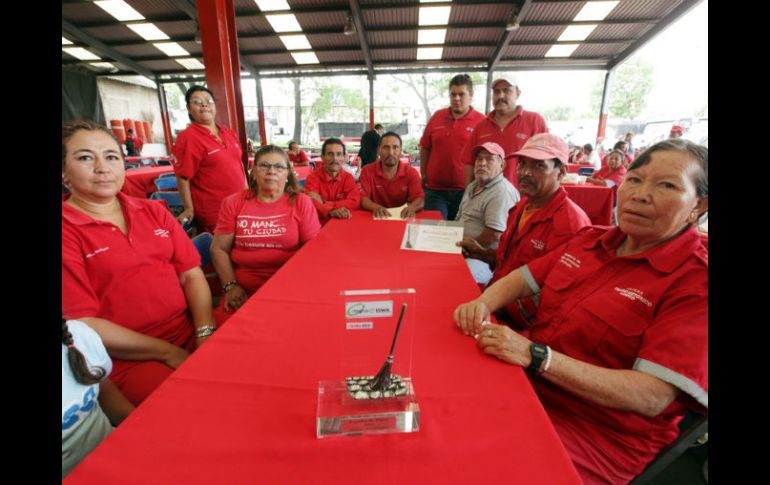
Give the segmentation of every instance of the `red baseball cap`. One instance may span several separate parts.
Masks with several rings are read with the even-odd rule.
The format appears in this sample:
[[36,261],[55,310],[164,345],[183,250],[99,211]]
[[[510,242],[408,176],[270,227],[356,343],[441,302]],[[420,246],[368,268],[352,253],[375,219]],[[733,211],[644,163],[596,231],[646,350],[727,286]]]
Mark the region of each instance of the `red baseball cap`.
[[670,131],[676,131],[683,132],[684,130],[682,126],[678,125],[673,125]]
[[518,151],[511,155],[522,156],[538,160],[546,160],[556,158],[562,163],[567,164],[569,156],[569,149],[567,143],[562,139],[556,135],[549,133],[536,134],[529,138],[523,147]]
[[481,149],[485,149],[491,154],[500,156],[503,161],[505,161],[506,157],[504,149],[496,143],[492,142],[488,142],[475,146],[472,150],[472,156],[475,158],[477,154]]

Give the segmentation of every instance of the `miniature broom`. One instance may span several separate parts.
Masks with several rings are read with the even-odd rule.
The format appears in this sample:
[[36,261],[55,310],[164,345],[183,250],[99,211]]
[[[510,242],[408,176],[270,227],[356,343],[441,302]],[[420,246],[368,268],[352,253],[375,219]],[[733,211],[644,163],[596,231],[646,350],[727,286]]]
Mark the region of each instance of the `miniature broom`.
[[387,389],[391,382],[391,369],[393,361],[393,355],[400,328],[405,312],[407,305],[405,302],[402,306],[400,314],[392,343],[388,357],[382,367],[369,384],[370,390],[379,390],[381,391]]

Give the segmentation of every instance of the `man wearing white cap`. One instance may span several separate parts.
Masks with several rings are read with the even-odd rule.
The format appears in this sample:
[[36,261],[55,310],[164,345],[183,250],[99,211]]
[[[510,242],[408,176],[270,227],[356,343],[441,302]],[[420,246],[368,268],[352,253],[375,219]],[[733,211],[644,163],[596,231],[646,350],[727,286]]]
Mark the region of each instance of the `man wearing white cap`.
[[475,128],[466,148],[463,160],[465,164],[464,175],[466,186],[473,178],[474,157],[471,152],[472,148],[482,143],[493,142],[501,146],[506,154],[506,166],[503,173],[508,180],[517,186],[516,173],[516,159],[510,157],[513,153],[520,149],[531,136],[538,133],[548,133],[548,128],[544,118],[538,113],[524,110],[522,106],[515,104],[521,92],[515,81],[509,77],[501,77],[491,84],[494,108]]
[[[520,150],[511,154],[518,156],[517,175],[522,198],[509,212],[505,231],[501,237],[496,252],[469,245],[463,248],[473,257],[487,262],[494,270],[490,285],[512,271],[561,245],[573,237],[582,227],[591,225],[590,219],[580,207],[568,198],[566,191],[559,184],[565,173],[569,150],[565,141],[553,134],[544,133],[532,136]],[[522,298],[510,304],[496,314],[500,319],[512,324],[517,328],[527,328],[534,319],[537,308],[537,298]]]
[[[455,220],[462,222],[464,226],[463,240],[456,244],[462,247],[468,246],[486,248],[493,251],[497,248],[500,235],[505,231],[508,211],[520,198],[518,191],[502,174],[505,163],[505,152],[497,143],[488,142],[472,148],[475,159],[475,179],[466,188]],[[492,277],[492,272],[487,262],[469,256],[468,252],[463,250],[467,264],[476,282],[486,284]]]

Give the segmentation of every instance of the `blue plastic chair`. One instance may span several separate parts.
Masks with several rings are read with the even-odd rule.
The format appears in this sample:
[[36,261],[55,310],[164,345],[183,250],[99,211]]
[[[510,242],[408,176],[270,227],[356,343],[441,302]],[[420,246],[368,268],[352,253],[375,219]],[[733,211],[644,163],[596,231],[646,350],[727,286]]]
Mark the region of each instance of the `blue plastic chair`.
[[160,175],[158,178],[176,177],[175,173],[173,172],[169,172],[171,173],[165,173]]
[[595,170],[593,167],[580,167],[582,168],[578,168],[578,174],[581,175],[585,176],[589,176],[593,174]]
[[139,166],[139,164],[126,162],[125,164],[125,168],[126,170],[138,168]]
[[178,190],[176,177],[159,177],[154,181],[157,191],[161,192]]
[[[164,192],[155,192],[150,195],[149,199],[154,200],[163,200],[166,204],[169,210],[175,218],[184,211],[184,206],[178,191],[168,191]],[[189,222],[182,225],[189,236],[193,228],[192,221]]]
[[201,258],[201,262],[200,267],[203,268],[211,262],[210,248],[213,241],[213,235],[208,232],[203,232],[192,238],[192,241],[199,253]]

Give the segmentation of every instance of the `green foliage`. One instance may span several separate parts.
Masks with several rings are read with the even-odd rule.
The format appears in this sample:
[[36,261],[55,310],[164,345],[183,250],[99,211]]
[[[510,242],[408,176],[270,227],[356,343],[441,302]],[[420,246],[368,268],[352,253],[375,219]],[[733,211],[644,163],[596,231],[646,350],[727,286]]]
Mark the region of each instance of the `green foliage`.
[[360,90],[339,85],[333,79],[317,78],[304,80],[311,86],[307,92],[312,92],[317,96],[310,107],[302,106],[303,132],[302,140],[307,140],[311,127],[319,121],[333,119],[341,121],[363,119],[367,119],[368,102],[364,97]]
[[418,146],[419,142],[418,138],[411,136],[403,138],[402,152],[405,153],[416,154],[419,150]]
[[[609,116],[626,119],[634,119],[642,112],[646,105],[645,100],[653,85],[653,66],[639,57],[635,57],[619,66],[612,77],[609,101]],[[601,106],[601,98],[604,80],[604,75],[600,74],[593,85],[591,96],[591,104],[593,109],[598,112]]]
[[573,115],[574,107],[567,105],[556,105],[540,111],[541,115],[548,121],[564,121],[572,119]]

